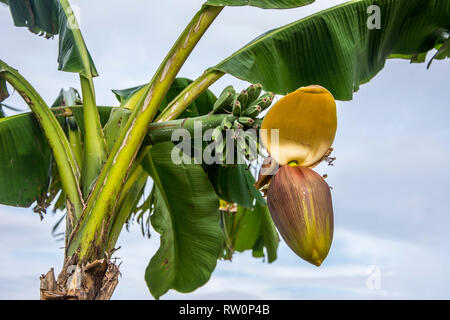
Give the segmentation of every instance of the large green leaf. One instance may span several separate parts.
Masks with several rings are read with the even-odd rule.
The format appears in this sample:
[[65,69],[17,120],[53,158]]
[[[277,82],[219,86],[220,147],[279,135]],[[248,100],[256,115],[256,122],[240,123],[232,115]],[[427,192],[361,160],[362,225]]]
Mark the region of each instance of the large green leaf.
[[58,69],[63,71],[79,73],[86,75],[88,71],[86,67],[90,68],[93,76],[99,75],[88,51],[87,54],[89,59],[90,65],[87,66],[83,63],[82,50],[76,42],[74,36],[74,31],[71,27],[73,24],[69,22],[58,0],[18,0],[9,2],[10,9],[15,25],[19,27],[28,27],[31,32],[41,35],[42,34],[49,38],[59,33],[59,40]]
[[226,6],[252,6],[261,8],[266,9],[283,9],[299,7],[313,3],[316,0],[209,0],[205,3],[209,5]]
[[59,33],[58,8],[57,3],[52,0],[43,1],[29,0],[21,0],[19,1],[11,1],[9,4],[15,26],[22,27],[28,27],[30,31],[36,34],[43,35],[47,38],[49,38]]
[[[386,59],[394,54],[410,58],[427,52],[443,41],[442,34],[450,30],[450,0],[356,0],[326,10],[280,28],[267,32],[247,45],[213,68],[230,74],[238,78],[254,83],[262,83],[265,90],[283,94],[291,92],[302,86],[317,84],[328,88],[338,100],[350,100],[361,84],[368,82],[384,67]],[[373,5],[380,7],[381,29],[368,28],[368,22],[372,21],[372,13],[368,13],[368,8]]]
[[[192,103],[186,109],[179,117],[180,118],[195,117],[208,114],[211,111],[214,104],[217,99],[213,93],[209,90],[206,90]],[[162,101],[158,113],[165,109],[168,104],[190,84],[194,81],[186,78],[176,78],[173,83],[171,87]],[[117,90],[112,90],[118,100],[122,104],[135,93],[146,85],[141,85],[132,88]]]
[[146,270],[145,278],[153,297],[158,298],[170,289],[174,289],[181,292],[190,292],[206,283],[214,269],[220,252],[222,240],[222,234],[219,222],[219,201],[203,169],[198,165],[175,165],[171,159],[171,152],[174,146],[170,141],[153,146],[143,166],[153,179],[156,187],[154,194],[155,211],[151,218],[152,226],[161,236],[160,248],[151,260]]
[[7,205],[23,207],[27,207],[45,195],[49,185],[51,162],[51,150],[42,132],[38,123],[31,114],[18,115],[0,119],[0,203]]

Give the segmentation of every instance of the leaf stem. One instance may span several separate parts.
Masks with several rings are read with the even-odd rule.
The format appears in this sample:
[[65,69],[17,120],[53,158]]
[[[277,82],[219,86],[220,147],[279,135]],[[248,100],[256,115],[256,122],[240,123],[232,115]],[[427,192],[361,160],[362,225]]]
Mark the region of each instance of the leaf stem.
[[119,211],[114,220],[109,237],[106,250],[108,251],[113,250],[116,243],[122,230],[124,225],[129,218],[133,208],[129,206],[136,205],[136,200],[131,198],[135,195],[131,191],[134,189],[142,189],[145,185],[148,178],[148,174],[143,170],[142,166],[138,165],[135,170],[133,170],[124,186],[123,191],[120,198],[118,202]]
[[106,148],[106,144],[95,99],[92,78],[90,79],[80,75],[84,109],[83,116],[83,121],[85,126],[83,163],[82,182],[83,195],[86,197],[99,174],[107,158]]
[[67,18],[68,27],[72,33],[76,47],[80,55],[83,66],[83,72],[80,73],[80,81],[82,92],[84,111],[84,125],[85,131],[84,142],[84,152],[82,178],[81,180],[83,195],[87,196],[95,180],[98,176],[107,158],[106,145],[103,131],[101,126],[100,119],[95,100],[95,93],[93,81],[93,69],[90,62],[90,57],[76,18],[68,0],[58,0]]
[[81,133],[76,122],[76,120],[74,116],[70,116],[72,117],[67,117],[66,120],[68,127],[68,138],[77,163],[79,168],[81,169],[82,161],[83,156],[82,155],[83,151],[82,150]]
[[50,108],[49,108],[41,97],[26,79],[21,76],[18,71],[12,68],[0,60],[0,77],[10,83],[14,88],[23,98],[35,115],[47,139],[52,150],[53,154],[61,179],[63,190],[68,196],[69,200],[74,207],[75,219],[79,218],[83,209],[84,205],[79,185],[79,181],[80,175],[76,160],[64,131]]
[[171,137],[174,130],[180,129],[184,129],[188,131],[191,135],[194,133],[194,126],[196,123],[200,123],[202,127],[202,132],[220,126],[224,118],[228,117],[231,123],[239,118],[225,114],[219,114],[217,115],[208,115],[192,118],[180,119],[164,122],[153,123],[149,126],[148,135],[148,142],[152,145],[163,142],[171,141]]

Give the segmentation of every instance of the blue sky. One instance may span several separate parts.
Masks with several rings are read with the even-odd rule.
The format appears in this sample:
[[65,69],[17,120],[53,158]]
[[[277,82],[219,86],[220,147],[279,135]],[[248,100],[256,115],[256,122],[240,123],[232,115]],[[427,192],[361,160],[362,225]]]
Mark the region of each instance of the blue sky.
[[[446,268],[450,263],[450,244],[448,232],[450,217],[448,206],[450,169],[448,165],[450,154],[450,129],[447,122],[450,117],[450,92],[447,79],[450,69],[449,61],[435,61],[429,71],[424,64],[411,64],[407,61],[391,60],[376,78],[362,87],[351,102],[338,102],[338,131],[334,146],[337,159],[333,168],[322,165],[316,170],[329,175],[327,182],[332,186],[335,216],[335,235],[330,254],[320,268],[311,266],[296,256],[282,242],[277,262],[270,264],[251,258],[249,253],[237,254],[232,263],[220,261],[210,281],[194,293],[184,294],[171,291],[162,299],[351,299],[450,299],[450,277]],[[116,104],[110,89],[131,87],[148,81],[172,43],[203,2],[196,0],[185,1],[167,0],[155,6],[152,1],[95,1],[79,0],[70,2],[79,7],[82,30],[100,75],[95,81],[98,104]],[[39,275],[52,267],[59,271],[63,256],[62,243],[52,238],[50,231],[57,218],[49,213],[42,223],[32,210],[0,206],[0,299],[37,299],[39,295]],[[282,25],[343,1],[318,1],[313,5],[299,9],[280,11],[266,11],[254,8],[228,8],[223,11],[179,74],[194,79],[206,68],[215,64],[266,30]],[[56,71],[57,41],[39,38],[22,28],[14,28],[7,8],[0,6],[1,59],[18,69],[37,89],[48,102],[53,102],[61,87],[79,86],[76,75]],[[150,240],[141,237],[139,226],[133,225],[130,233],[124,232],[119,240],[122,249],[116,254],[122,258],[122,277],[113,299],[152,299],[143,278],[146,265],[158,248],[159,240],[155,232]],[[230,84],[242,89],[248,84],[226,75],[211,88],[217,94],[225,86]],[[375,289],[367,286],[372,270],[380,270],[380,289]],[[27,108],[16,94],[8,103]]]

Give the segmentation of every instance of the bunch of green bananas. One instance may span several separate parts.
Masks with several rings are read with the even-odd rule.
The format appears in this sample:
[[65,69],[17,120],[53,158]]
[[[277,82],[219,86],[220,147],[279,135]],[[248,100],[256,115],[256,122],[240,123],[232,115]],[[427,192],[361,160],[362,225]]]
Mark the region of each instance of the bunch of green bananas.
[[[260,113],[270,107],[274,99],[274,95],[271,91],[261,95],[262,91],[262,84],[252,84],[247,89],[243,90],[239,93],[236,93],[235,89],[231,86],[226,87],[222,92],[214,105],[211,114],[229,114],[229,116],[225,117],[221,125],[215,128],[212,134],[212,140],[217,142],[216,153],[222,153],[226,159],[226,154],[225,150],[226,144],[225,140],[222,135],[222,131],[233,129],[235,132],[233,137],[236,141],[238,151],[245,156],[246,160],[253,160],[255,153],[253,148],[258,148],[258,140],[256,134],[243,131],[246,128],[251,128],[258,129],[260,123],[255,119]],[[244,141],[247,140],[248,144]]]
[[212,115],[213,114],[227,113],[239,118],[236,124],[236,128],[251,127],[255,124],[254,119],[263,111],[267,109],[272,103],[275,95],[271,92],[261,95],[262,89],[262,84],[252,84],[247,89],[243,90],[239,93],[236,93],[235,89],[231,86],[226,87],[222,92],[213,107]]

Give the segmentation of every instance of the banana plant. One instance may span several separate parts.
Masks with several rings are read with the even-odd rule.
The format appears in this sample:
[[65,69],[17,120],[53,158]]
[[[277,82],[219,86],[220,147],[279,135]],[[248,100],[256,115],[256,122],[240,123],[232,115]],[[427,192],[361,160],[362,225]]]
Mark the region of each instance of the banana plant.
[[[74,90],[62,91],[50,107],[28,81],[15,68],[0,59],[0,204],[30,208],[42,216],[50,206],[63,213],[65,250],[63,267],[56,278],[53,269],[41,277],[41,299],[110,299],[119,281],[119,266],[112,257],[117,250],[119,236],[131,219],[140,222],[144,236],[149,234],[151,227],[160,235],[160,248],[150,260],[145,273],[145,280],[152,295],[158,299],[171,289],[190,293],[207,282],[220,259],[232,259],[234,253],[251,250],[255,258],[265,257],[269,263],[276,261],[280,234],[293,251],[306,261],[320,266],[330,248],[333,230],[333,211],[330,192],[325,180],[311,169],[323,160],[329,160],[337,124],[335,100],[351,100],[355,92],[382,70],[387,59],[402,58],[417,63],[426,61],[427,52],[438,50],[428,62],[449,57],[450,0],[353,0],[264,33],[222,61],[207,69],[196,79],[177,78],[178,73],[199,41],[222,11],[229,6],[251,6],[263,9],[290,9],[312,4],[315,0],[207,0],[184,29],[148,83],[128,89],[113,90],[118,100],[118,106],[99,106],[93,81],[99,75],[68,0],[1,0],[9,7],[15,25],[47,38],[58,36],[58,70],[78,74],[81,92]],[[241,90],[227,86],[217,98],[208,88],[226,73],[249,83],[248,88]],[[5,103],[11,89],[18,92],[30,108],[30,112],[5,117],[4,110],[12,108]],[[208,132],[213,142],[213,163],[198,158],[212,147],[194,135],[198,129]],[[259,156],[251,157],[251,140],[256,148],[265,147],[270,156],[263,163],[260,174],[256,177]],[[174,144],[173,136],[181,131],[194,136],[187,147]],[[380,26],[370,27],[368,9],[375,6],[381,21]],[[275,94],[285,96],[271,107]],[[278,141],[273,140],[272,131],[279,131]],[[236,141],[236,147],[227,145],[229,139]],[[269,108],[265,117],[259,115]],[[234,148],[239,149],[235,158]]]

